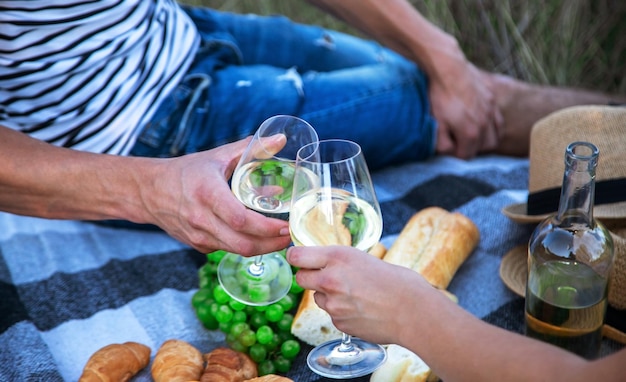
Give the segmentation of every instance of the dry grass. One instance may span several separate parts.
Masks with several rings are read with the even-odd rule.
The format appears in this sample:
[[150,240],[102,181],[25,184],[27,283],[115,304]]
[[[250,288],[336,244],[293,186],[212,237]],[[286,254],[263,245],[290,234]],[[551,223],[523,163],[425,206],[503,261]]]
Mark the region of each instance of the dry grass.
[[[626,94],[626,1],[622,0],[410,0],[424,15],[445,30],[455,35],[469,58],[478,66],[536,83],[573,86]],[[184,0],[189,4],[210,6],[225,11],[264,14],[281,13],[303,23],[314,23],[351,33],[357,33],[346,25],[312,7],[302,0]]]

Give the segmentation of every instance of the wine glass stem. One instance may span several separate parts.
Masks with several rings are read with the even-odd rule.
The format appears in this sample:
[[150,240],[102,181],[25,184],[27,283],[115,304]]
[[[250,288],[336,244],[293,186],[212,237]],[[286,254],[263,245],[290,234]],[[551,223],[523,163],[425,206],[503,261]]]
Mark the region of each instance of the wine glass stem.
[[342,340],[337,350],[340,352],[349,352],[354,351],[354,347],[351,341],[351,336],[345,333],[342,333]]
[[263,274],[264,270],[264,265],[262,260],[263,256],[264,255],[259,255],[254,258],[254,263],[250,265],[248,270],[251,275],[255,276],[259,276]]

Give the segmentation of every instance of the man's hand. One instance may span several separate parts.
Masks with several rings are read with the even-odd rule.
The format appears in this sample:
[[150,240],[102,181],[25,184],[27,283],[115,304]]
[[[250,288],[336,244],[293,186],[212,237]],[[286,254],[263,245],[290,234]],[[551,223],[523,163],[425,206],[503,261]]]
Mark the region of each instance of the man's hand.
[[288,223],[277,219],[271,219],[247,208],[235,198],[227,183],[241,154],[250,140],[246,139],[211,150],[166,160],[161,164],[162,172],[151,187],[142,188],[142,197],[153,222],[169,233],[170,235],[202,252],[209,252],[217,249],[221,249],[246,256],[257,255],[285,248],[290,244]]
[[436,149],[438,154],[452,155],[465,159],[470,158],[481,152],[492,151],[497,147],[502,130],[503,118],[501,113],[496,104],[494,95],[486,83],[481,80],[480,72],[472,65],[466,62],[452,61],[442,61],[442,72],[431,79],[429,91],[433,114],[438,123],[438,131]]

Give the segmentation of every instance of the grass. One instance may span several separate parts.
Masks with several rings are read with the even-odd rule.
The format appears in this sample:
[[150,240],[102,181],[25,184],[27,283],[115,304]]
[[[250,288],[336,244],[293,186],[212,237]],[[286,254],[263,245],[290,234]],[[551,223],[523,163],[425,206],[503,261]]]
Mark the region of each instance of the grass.
[[[534,83],[582,87],[596,90],[626,94],[626,1],[622,0],[410,0],[423,15],[457,38],[468,58],[478,66],[489,70],[507,74]],[[281,13],[299,22],[316,24],[354,34],[359,34],[347,25],[319,11],[302,0],[183,0],[187,4],[208,6],[225,11],[264,14]]]

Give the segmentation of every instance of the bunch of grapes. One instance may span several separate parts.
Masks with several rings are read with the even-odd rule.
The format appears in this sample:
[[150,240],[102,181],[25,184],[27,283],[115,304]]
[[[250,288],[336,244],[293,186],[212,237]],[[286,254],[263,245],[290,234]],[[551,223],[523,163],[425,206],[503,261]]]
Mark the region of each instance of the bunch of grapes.
[[217,278],[217,266],[226,252],[217,251],[207,255],[207,263],[199,269],[199,288],[192,298],[192,304],[199,319],[205,328],[212,330],[219,330],[225,333],[228,345],[234,350],[248,354],[257,364],[259,375],[286,373],[291,369],[292,363],[300,351],[301,347],[300,341],[291,334],[291,327],[303,290],[295,281],[295,276],[289,293],[283,298],[277,302],[266,306],[249,306],[233,299],[224,291]]

